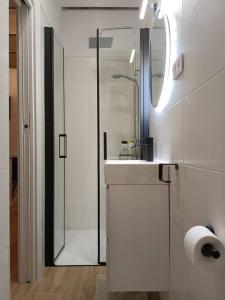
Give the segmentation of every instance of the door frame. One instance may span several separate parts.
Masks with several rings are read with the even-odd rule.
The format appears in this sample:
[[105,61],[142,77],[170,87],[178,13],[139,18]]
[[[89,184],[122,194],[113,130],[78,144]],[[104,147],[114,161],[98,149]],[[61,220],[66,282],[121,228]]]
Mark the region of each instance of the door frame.
[[37,253],[37,247],[38,243],[37,236],[37,186],[36,163],[37,159],[36,142],[36,93],[35,46],[36,42],[35,37],[35,4],[33,0],[15,0],[17,7],[17,23],[18,43],[17,47],[18,51],[17,65],[18,79],[19,131],[19,195],[18,218],[18,279],[19,283],[34,282],[41,276],[38,274]]

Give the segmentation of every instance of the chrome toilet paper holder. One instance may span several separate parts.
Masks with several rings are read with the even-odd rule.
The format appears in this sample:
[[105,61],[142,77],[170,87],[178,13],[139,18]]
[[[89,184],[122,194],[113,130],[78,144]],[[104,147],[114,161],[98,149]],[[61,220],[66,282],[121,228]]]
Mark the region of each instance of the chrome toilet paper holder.
[[[211,258],[218,259],[220,258],[220,252],[214,248],[214,246],[210,243],[206,243],[208,244],[203,245],[202,250],[201,248],[202,255],[208,258],[213,257]],[[209,225],[205,227],[210,230],[214,235],[215,233],[213,226]]]

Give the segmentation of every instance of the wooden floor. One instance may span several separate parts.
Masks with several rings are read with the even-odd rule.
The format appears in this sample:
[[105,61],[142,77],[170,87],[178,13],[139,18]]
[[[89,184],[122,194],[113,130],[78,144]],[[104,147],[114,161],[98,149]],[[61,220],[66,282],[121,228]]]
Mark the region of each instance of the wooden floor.
[[[57,267],[55,268],[46,268],[45,270],[43,279],[39,283],[33,284],[19,284],[14,281],[12,283],[12,300],[58,300],[96,300],[105,298],[107,300],[112,298],[104,297],[96,297],[96,287],[97,281],[99,276],[105,275],[106,271],[105,267]],[[160,299],[158,295],[153,293],[146,296],[145,299],[152,300],[158,300]],[[122,298],[127,300],[132,299],[143,299],[140,295],[136,296],[127,296]],[[113,299],[122,299],[121,296],[117,298],[114,294]]]

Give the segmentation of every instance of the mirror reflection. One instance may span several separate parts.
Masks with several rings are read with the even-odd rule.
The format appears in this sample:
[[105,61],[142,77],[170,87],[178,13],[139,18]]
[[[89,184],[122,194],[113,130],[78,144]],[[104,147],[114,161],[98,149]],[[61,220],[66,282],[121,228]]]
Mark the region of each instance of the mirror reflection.
[[154,108],[157,108],[161,95],[165,78],[167,76],[166,71],[166,58],[167,48],[170,45],[167,45],[166,30],[166,18],[161,13],[159,9],[155,14],[155,18],[151,32],[151,62],[152,68],[151,97],[151,101]]

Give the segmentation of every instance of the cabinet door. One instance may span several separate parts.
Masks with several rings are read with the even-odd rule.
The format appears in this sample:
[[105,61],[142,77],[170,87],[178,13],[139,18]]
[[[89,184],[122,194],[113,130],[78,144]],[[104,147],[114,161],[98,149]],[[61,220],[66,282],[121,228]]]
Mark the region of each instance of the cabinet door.
[[168,185],[110,185],[108,192],[107,214],[108,218],[107,227],[108,255],[108,275],[110,291],[169,291],[169,208]]

